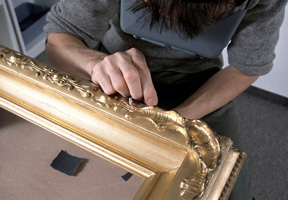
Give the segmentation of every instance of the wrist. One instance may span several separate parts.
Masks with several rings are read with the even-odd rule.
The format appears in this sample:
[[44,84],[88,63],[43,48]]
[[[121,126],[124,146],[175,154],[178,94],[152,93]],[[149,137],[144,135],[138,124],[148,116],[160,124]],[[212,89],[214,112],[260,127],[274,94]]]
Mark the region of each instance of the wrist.
[[80,67],[86,71],[86,72],[89,76],[91,78],[93,73],[93,69],[95,65],[103,60],[107,55],[108,54],[103,54],[105,53],[94,51],[96,52],[94,52],[90,55],[87,57],[86,61],[82,62]]

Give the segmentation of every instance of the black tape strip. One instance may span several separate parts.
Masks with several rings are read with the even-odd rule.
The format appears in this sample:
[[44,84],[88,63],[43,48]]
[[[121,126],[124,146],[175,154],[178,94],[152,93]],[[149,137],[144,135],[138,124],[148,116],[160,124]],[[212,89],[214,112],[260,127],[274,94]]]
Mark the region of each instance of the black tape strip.
[[126,181],[127,181],[134,175],[128,172],[126,174],[121,177]]
[[84,159],[80,158],[70,155],[65,151],[61,150],[61,151],[53,161],[50,165],[52,167],[57,170],[70,176],[72,176],[76,171]]

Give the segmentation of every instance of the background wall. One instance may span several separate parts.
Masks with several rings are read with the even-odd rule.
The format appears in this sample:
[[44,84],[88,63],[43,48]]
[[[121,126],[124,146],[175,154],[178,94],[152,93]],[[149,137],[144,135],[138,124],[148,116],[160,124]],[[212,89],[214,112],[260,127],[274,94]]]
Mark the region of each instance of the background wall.
[[[281,27],[280,38],[275,51],[276,55],[276,59],[274,61],[274,66],[271,72],[268,74],[260,77],[253,85],[254,86],[267,91],[283,96],[288,98],[288,63],[288,28],[288,4],[286,7],[286,12],[284,21]],[[225,65],[226,66],[228,65],[227,58],[227,52],[225,51],[223,52]]]

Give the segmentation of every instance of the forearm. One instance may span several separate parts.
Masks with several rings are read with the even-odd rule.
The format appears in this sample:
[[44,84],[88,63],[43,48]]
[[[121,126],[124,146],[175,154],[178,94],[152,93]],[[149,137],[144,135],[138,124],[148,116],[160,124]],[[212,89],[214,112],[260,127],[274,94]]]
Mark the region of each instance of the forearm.
[[72,35],[64,33],[50,33],[48,36],[45,51],[48,57],[53,64],[58,68],[64,71],[82,78],[87,80],[91,80],[91,76],[93,67],[96,63],[102,60],[106,55],[106,54],[90,49],[79,39]]
[[229,66],[216,74],[212,77],[201,87],[183,103],[175,108],[175,110],[180,113],[183,117],[191,119],[199,119],[216,110],[223,106],[232,100],[250,86],[253,82],[257,80],[258,76],[249,76],[241,72],[237,69],[233,67]]

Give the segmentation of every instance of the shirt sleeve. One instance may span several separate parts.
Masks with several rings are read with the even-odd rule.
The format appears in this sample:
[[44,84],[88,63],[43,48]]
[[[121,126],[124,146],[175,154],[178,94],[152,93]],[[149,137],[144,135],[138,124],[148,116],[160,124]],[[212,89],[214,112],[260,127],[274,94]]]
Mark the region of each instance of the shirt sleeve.
[[256,3],[252,1],[249,9],[247,13],[236,32],[231,41],[228,47],[228,60],[230,65],[235,67],[244,73],[253,76],[258,76],[266,74],[271,70],[273,65],[273,61],[275,57],[275,47],[278,41],[279,37],[279,30],[284,18],[285,8],[288,0],[260,0]]
[[57,4],[53,5],[50,12],[48,14],[46,19],[48,23],[44,26],[44,30],[48,33],[69,33],[79,38],[90,48],[96,48],[98,45],[102,35],[109,29],[109,21],[114,15],[118,13],[119,7],[119,1],[117,0],[60,0]]

